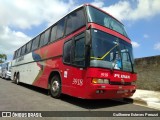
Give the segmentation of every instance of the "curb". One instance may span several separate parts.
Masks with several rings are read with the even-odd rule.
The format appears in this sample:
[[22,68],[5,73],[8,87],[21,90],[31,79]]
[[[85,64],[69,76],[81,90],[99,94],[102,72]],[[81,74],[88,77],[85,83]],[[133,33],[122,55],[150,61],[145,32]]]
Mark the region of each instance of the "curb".
[[143,100],[138,99],[134,99],[134,103],[133,101],[134,104],[138,104],[146,106],[148,106],[147,102]]
[[127,102],[140,105],[147,106],[148,108],[148,105],[146,101],[139,99],[128,98],[124,98],[123,101],[126,102]]
[[133,96],[126,98],[121,98],[116,100],[119,101],[128,103],[142,106],[150,108],[157,110],[159,110],[160,112],[160,93],[159,91],[155,91],[143,90],[137,89],[135,94]]

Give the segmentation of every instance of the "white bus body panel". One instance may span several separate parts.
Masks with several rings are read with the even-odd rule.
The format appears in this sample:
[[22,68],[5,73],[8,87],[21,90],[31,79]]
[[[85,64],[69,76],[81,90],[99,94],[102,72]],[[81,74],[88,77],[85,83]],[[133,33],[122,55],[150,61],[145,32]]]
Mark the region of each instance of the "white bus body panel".
[[11,77],[13,81],[14,75],[14,74],[19,73],[19,81],[27,84],[33,84],[34,81],[39,73],[40,69],[40,68],[37,64],[37,62],[34,62],[32,55],[32,53],[30,53],[24,56],[22,56],[12,61],[12,77]]

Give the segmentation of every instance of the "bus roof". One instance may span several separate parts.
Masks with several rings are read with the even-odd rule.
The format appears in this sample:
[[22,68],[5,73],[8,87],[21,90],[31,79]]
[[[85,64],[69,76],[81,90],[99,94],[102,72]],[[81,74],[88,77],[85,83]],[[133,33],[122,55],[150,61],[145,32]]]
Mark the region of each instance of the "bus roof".
[[107,14],[116,20],[123,25],[123,23],[113,16],[107,12],[91,4],[87,4],[89,3],[82,5],[84,6],[91,6]]
[[44,32],[48,29],[53,26],[62,19],[74,11],[81,8],[81,7],[90,6],[91,6],[107,14],[112,17],[116,20],[123,25],[120,21],[107,12],[95,6],[88,3],[84,4],[81,5],[76,7],[68,13],[59,19],[54,23],[38,34],[31,39],[26,43],[14,51],[14,52],[21,48],[23,46],[28,43],[39,35]]

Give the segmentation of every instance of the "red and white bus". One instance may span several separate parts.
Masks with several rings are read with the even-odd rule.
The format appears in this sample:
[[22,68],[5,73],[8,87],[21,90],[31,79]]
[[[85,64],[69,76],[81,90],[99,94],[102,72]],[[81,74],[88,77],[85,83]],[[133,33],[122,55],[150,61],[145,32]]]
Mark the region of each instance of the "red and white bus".
[[59,98],[61,94],[65,94],[76,97],[86,99],[97,99],[118,98],[129,97],[133,95],[136,90],[135,82],[137,78],[134,69],[134,60],[133,58],[131,41],[128,37],[125,31],[123,24],[113,17],[104,11],[89,4],[84,4],[86,5],[81,6],[69,13],[57,22],[51,26],[35,37],[27,43],[15,51],[14,57],[12,63],[12,78],[17,84],[20,82],[43,88],[48,89],[52,97]]

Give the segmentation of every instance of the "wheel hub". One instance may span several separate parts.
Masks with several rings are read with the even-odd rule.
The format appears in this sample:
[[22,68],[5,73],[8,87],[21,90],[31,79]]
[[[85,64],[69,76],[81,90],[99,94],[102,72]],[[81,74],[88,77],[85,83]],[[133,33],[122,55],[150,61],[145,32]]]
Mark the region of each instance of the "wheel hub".
[[52,90],[55,92],[59,90],[59,85],[58,81],[54,81],[52,84]]

